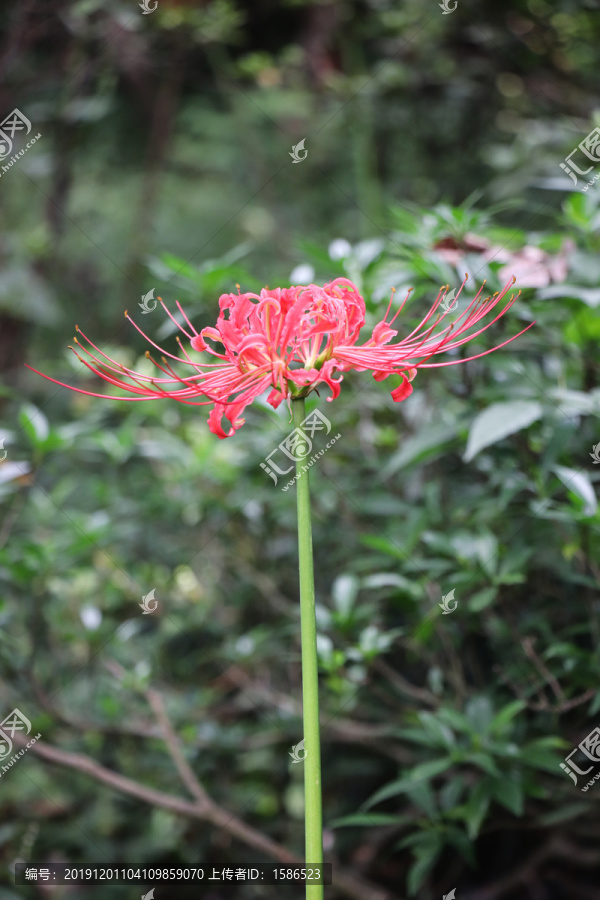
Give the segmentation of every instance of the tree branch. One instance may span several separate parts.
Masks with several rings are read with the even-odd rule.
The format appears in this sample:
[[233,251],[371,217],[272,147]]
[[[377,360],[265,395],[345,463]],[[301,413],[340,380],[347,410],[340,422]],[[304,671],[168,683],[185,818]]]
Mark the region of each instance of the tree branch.
[[[159,692],[149,686],[144,693],[157,719],[163,737],[172,760],[183,783],[202,809],[210,805],[210,799],[207,793],[184,756],[179,740],[167,714],[163,699]],[[111,673],[121,681],[127,672],[114,660],[109,660],[104,663]]]
[[[204,803],[194,802],[154,789],[106,768],[85,755],[62,750],[40,740],[28,749],[46,761],[84,773],[110,788],[138,799],[150,805],[168,810],[174,813],[207,822],[226,831],[247,845],[286,865],[304,865],[305,860],[264,835],[233,814],[220,807],[207,795]],[[341,870],[337,866],[334,875],[334,886],[343,894],[356,900],[401,900],[391,896],[387,891],[357,877],[354,873]],[[27,737],[15,732],[13,740],[20,747],[26,746]]]

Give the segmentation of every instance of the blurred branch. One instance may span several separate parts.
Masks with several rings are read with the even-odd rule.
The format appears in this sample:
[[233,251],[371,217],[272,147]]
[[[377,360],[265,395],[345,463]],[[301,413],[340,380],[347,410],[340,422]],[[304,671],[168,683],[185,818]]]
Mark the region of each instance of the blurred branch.
[[[156,716],[161,732],[178,773],[183,783],[203,809],[210,801],[208,795],[185,758],[180,743],[168,717],[162,696],[155,689],[149,688],[144,693]],[[113,660],[107,660],[104,665],[121,681],[126,674],[126,670]]]
[[561,858],[577,864],[583,868],[596,868],[600,862],[600,851],[579,847],[563,838],[559,835],[555,835],[539,848],[521,865],[516,868],[510,873],[493,884],[479,890],[471,895],[472,900],[494,900],[510,893],[519,885],[526,884],[548,859]]
[[408,681],[397,671],[380,658],[377,658],[373,664],[374,668],[387,678],[392,685],[401,693],[429,706],[436,708],[440,705],[440,701],[433,693],[426,689],[414,685]]
[[547,684],[549,684],[556,698],[561,705],[565,701],[565,696],[563,691],[554,675],[549,670],[545,664],[537,654],[534,648],[535,639],[530,636],[521,639],[521,644],[527,656],[533,663],[538,671],[544,678]]
[[283,595],[280,591],[275,581],[267,574],[260,571],[250,564],[240,556],[236,556],[233,562],[234,566],[243,579],[257,587],[263,596],[273,608],[277,612],[282,613],[288,616],[295,614],[299,621],[299,605]]
[[19,491],[15,496],[8,512],[2,524],[0,531],[0,550],[5,545],[9,537],[13,527],[24,505],[26,496],[23,491]]
[[[224,830],[244,843],[286,865],[303,865],[305,860],[264,835],[233,814],[219,806],[202,790],[202,800],[198,799],[194,802],[159,791],[106,768],[83,754],[68,752],[40,741],[28,749],[47,761],[85,774],[115,790],[136,798],[150,805],[168,810],[174,813],[205,821]],[[340,872],[338,868],[334,874],[334,883],[340,892],[357,900],[394,900],[388,892],[358,878],[351,872]],[[27,737],[16,732],[13,742],[20,747],[26,747]]]
[[450,638],[445,628],[441,627],[437,627],[436,632],[445,649],[450,662],[450,668],[446,671],[446,675],[452,683],[457,694],[464,704],[466,701],[468,694],[464,677],[463,666],[463,662],[455,645]]
[[[393,759],[404,763],[413,762],[413,755],[409,757],[396,747],[387,746],[382,740],[392,732],[392,726],[374,723],[357,721],[321,711],[321,725],[325,733],[329,732],[337,741],[358,743],[374,748]],[[301,704],[290,696],[278,692],[253,680],[242,668],[234,664],[221,675],[219,680],[232,682],[254,700],[280,710],[287,715],[292,714],[301,717]]]
[[541,691],[540,686],[534,686],[534,690],[537,690],[541,699],[536,702],[531,701],[520,686],[515,683],[510,677],[505,674],[499,666],[495,666],[494,671],[503,683],[509,686],[517,698],[523,701],[529,709],[536,711],[550,712],[554,714],[560,714],[578,706],[590,700],[597,693],[597,688],[590,688],[582,694],[569,700],[565,700],[560,704],[555,707],[551,707],[547,699]]

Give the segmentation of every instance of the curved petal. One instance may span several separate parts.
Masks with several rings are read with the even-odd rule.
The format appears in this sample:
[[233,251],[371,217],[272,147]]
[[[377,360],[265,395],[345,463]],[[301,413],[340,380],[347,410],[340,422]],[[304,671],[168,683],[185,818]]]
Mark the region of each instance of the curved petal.
[[402,384],[391,392],[391,396],[394,402],[400,402],[404,400],[413,392],[413,388],[406,376],[403,373],[402,378]]
[[283,400],[284,398],[283,394],[277,389],[273,389],[269,394],[267,398],[267,402],[275,409],[277,409]]

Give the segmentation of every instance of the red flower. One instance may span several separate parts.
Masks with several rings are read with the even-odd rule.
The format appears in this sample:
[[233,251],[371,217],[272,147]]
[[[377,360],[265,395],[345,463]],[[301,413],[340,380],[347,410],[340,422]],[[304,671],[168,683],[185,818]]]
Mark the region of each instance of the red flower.
[[[74,340],[87,359],[72,348],[82,363],[102,379],[135,396],[126,397],[98,394],[76,388],[80,393],[132,401],[168,397],[190,405],[213,405],[208,420],[210,430],[221,438],[231,436],[244,422],[242,411],[270,386],[268,401],[275,409],[285,399],[303,396],[325,382],[331,389],[330,401],[339,395],[344,370],[371,370],[377,381],[398,373],[403,382],[390,393],[395,402],[403,401],[412,391],[411,382],[419,369],[459,364],[467,359],[429,362],[432,358],[458,347],[482,333],[508,311],[518,297],[512,296],[494,317],[482,325],[482,321],[501,302],[514,283],[513,277],[499,294],[481,300],[483,286],[464,311],[450,324],[443,323],[448,313],[439,309],[448,287],[441,287],[435,302],[421,323],[406,338],[392,343],[398,332],[391,327],[409,297],[410,291],[392,319],[388,322],[392,299],[383,320],[376,325],[370,338],[360,346],[356,344],[365,321],[365,302],[352,282],[340,277],[322,287],[313,285],[261,290],[261,294],[222,294],[217,325],[197,332],[177,302],[189,331],[175,322],[190,343],[192,351],[211,354],[218,362],[194,361],[177,336],[181,357],[163,351],[127,316],[137,330],[163,355],[161,365],[150,357],[165,377],[152,377],[127,368],[108,357],[77,328],[86,345]],[[509,343],[528,328],[496,347],[467,358],[473,360]],[[192,374],[178,374],[169,359],[190,370]],[[221,422],[224,416],[230,424],[229,430],[224,432]],[[212,341],[222,344],[223,352],[212,347]],[[165,312],[176,321],[161,300]]]

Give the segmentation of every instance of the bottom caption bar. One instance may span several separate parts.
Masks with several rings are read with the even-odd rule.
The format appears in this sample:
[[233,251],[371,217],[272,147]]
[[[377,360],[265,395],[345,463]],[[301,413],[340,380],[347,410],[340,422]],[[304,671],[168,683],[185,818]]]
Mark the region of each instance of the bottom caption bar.
[[332,885],[332,863],[283,867],[262,863],[233,868],[161,867],[130,865],[107,866],[102,864],[75,865],[62,863],[50,863],[43,865],[28,863],[17,863],[15,867],[15,885],[24,885],[34,883],[50,885],[57,884],[87,885],[94,884],[132,885],[186,883],[219,883],[223,884],[241,882],[253,884],[275,885],[287,883]]

